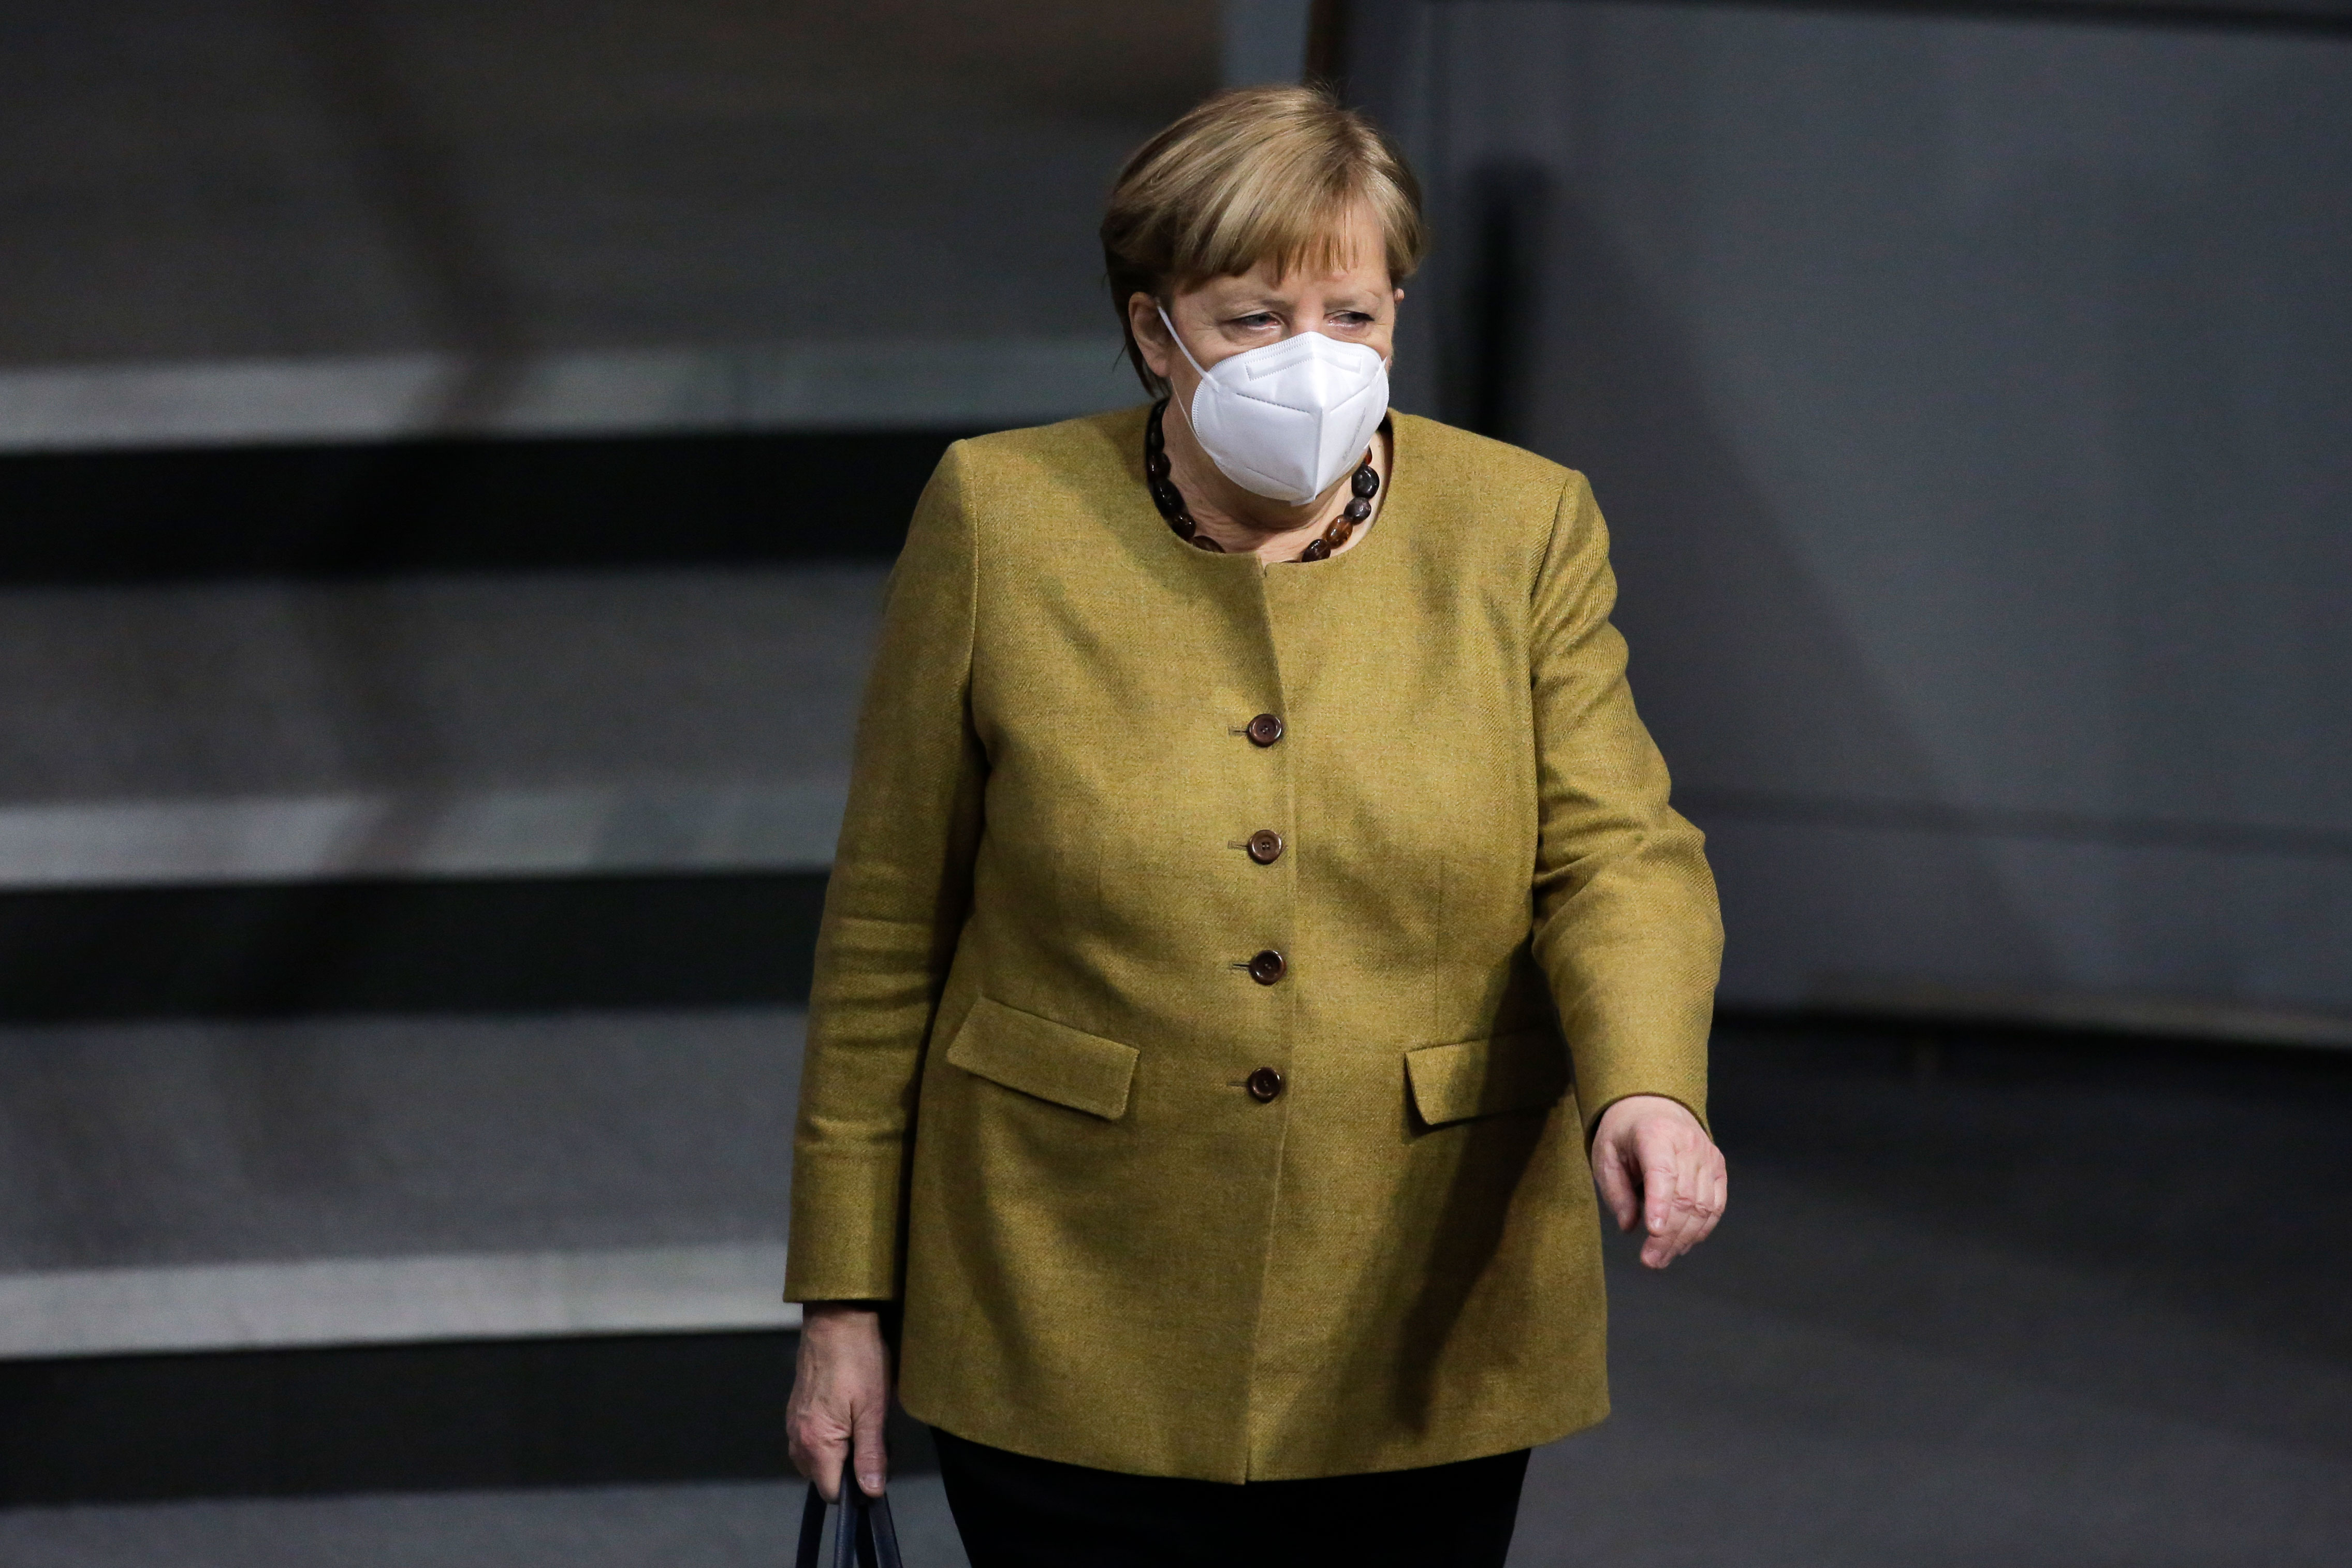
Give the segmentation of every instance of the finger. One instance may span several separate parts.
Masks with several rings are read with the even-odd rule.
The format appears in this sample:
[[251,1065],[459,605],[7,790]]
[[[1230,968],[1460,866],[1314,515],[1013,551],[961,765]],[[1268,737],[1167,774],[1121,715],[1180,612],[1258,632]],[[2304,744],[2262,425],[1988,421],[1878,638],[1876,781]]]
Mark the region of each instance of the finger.
[[887,1401],[858,1409],[854,1416],[854,1441],[855,1469],[859,1488],[870,1496],[880,1496],[886,1489],[888,1469],[885,1434]]
[[1690,1174],[1692,1150],[1680,1129],[1654,1119],[1643,1125],[1641,1145],[1646,1202],[1652,1222],[1650,1228],[1654,1236],[1673,1229],[1677,1212],[1687,1208],[1691,1198]]
[[1687,1204],[1678,1202],[1668,1231],[1657,1239],[1663,1244],[1651,1266],[1660,1268],[1695,1248],[1711,1233],[1722,1211],[1726,1173],[1720,1154],[1709,1145],[1687,1151],[1689,1158],[1678,1174],[1678,1183],[1686,1183],[1694,1195]]
[[1602,1198],[1622,1232],[1632,1229],[1640,1213],[1639,1202],[1619,1151],[1605,1142],[1596,1145],[1594,1153],[1594,1175]]
[[1706,1175],[1706,1197],[1702,1212],[1703,1224],[1696,1240],[1703,1240],[1713,1232],[1722,1217],[1727,1205],[1727,1170],[1720,1154],[1717,1152],[1709,1161]]
[[1680,1249],[1685,1253],[1699,1244],[1711,1231],[1721,1208],[1719,1193],[1722,1160],[1711,1143],[1701,1135],[1690,1152],[1688,1174],[1691,1195],[1687,1227]]
[[1679,1257],[1694,1249],[1706,1235],[1709,1220],[1709,1211],[1702,1196],[1704,1173],[1695,1168],[1692,1174],[1693,1197],[1678,1211],[1678,1225],[1674,1238],[1675,1256]]
[[790,1447],[793,1462],[802,1475],[813,1482],[827,1502],[838,1501],[838,1483],[845,1444],[837,1434],[813,1432],[804,1425],[797,1425]]
[[838,1424],[827,1418],[813,1391],[820,1383],[820,1375],[805,1335],[798,1354],[795,1374],[785,1413],[788,1458],[795,1469],[804,1478],[814,1482],[828,1501],[833,1500],[839,1469],[840,1433]]
[[1701,1193],[1706,1174],[1703,1165],[1707,1151],[1681,1138],[1663,1138],[1659,1142],[1669,1146],[1665,1164],[1655,1168],[1649,1184],[1654,1195],[1651,1237],[1643,1252],[1647,1265],[1661,1269],[1689,1249],[1704,1233],[1704,1214]]
[[1645,1154],[1643,1167],[1643,1205],[1646,1229],[1653,1239],[1664,1235],[1672,1225],[1677,1200],[1675,1169],[1671,1158]]
[[1643,1260],[1650,1268],[1663,1269],[1688,1248],[1693,1212],[1687,1205],[1677,1202],[1669,1207],[1664,1224],[1650,1236],[1643,1248]]
[[1653,1269],[1664,1269],[1696,1245],[1700,1236],[1698,1217],[1694,1209],[1679,1207],[1673,1212],[1667,1230],[1651,1239],[1644,1249],[1643,1260]]

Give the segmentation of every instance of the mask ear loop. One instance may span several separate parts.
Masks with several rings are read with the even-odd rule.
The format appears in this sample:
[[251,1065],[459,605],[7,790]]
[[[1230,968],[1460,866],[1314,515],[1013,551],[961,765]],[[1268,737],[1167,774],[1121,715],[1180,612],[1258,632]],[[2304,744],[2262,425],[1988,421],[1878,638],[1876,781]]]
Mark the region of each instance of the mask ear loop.
[[1208,372],[1192,354],[1175,328],[1164,307],[1155,302],[1155,306],[1172,340],[1195,371],[1205,380]]
[[[1155,306],[1171,340],[1191,366],[1205,383],[1209,373],[1191,353],[1163,306],[1155,301]],[[1188,427],[1197,432],[1197,426],[1192,418],[1189,406],[1179,405],[1181,415]],[[1172,404],[1177,404],[1171,382],[1169,402]]]

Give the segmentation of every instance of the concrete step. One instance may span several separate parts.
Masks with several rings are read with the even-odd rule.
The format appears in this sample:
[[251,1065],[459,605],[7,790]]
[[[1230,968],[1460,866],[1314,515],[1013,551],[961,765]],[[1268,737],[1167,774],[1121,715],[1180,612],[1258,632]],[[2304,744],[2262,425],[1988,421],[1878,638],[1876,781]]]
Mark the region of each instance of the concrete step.
[[[139,1506],[24,1509],[0,1513],[0,1554],[15,1568],[144,1568],[165,1560],[183,1568],[444,1568],[452,1563],[499,1564],[503,1568],[768,1568],[789,1560],[805,1493],[798,1483],[749,1482],[191,1502]],[[914,1568],[962,1568],[967,1562],[936,1474],[895,1479],[889,1496],[903,1552]]]
[[271,1346],[787,1327],[797,1318],[781,1304],[791,1134],[803,1025],[797,1009],[765,1009],[486,1019],[388,1018],[0,1030],[0,1359]]
[[0,890],[389,876],[495,876],[809,869],[828,864],[844,793],[855,708],[876,626],[883,566],[413,578],[352,582],[246,582],[1,590]]
[[0,369],[0,453],[28,454],[303,442],[376,442],[455,436],[562,437],[734,432],[812,432],[1000,428],[1052,421],[1119,405],[1139,395],[1117,332],[1095,329],[1055,337],[853,340],[470,354],[429,349],[381,354],[54,364]]

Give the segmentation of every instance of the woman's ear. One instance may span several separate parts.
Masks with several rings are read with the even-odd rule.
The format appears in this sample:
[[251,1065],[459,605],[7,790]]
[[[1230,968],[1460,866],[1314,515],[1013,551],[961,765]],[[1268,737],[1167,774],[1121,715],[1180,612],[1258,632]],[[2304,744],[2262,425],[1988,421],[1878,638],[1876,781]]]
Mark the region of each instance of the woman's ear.
[[1138,291],[1130,295],[1127,303],[1130,330],[1150,371],[1163,382],[1169,380],[1171,351],[1165,327],[1160,317],[1158,304],[1149,293]]

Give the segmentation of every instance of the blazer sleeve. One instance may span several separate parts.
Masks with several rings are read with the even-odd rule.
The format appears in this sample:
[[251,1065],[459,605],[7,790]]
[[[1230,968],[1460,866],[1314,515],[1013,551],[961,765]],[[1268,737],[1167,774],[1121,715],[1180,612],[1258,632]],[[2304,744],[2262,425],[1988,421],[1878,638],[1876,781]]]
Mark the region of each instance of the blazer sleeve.
[[1584,476],[1573,473],[1560,496],[1533,596],[1532,683],[1539,794],[1539,838],[1534,888],[1533,946],[1566,1028],[1587,1141],[1607,1106],[1631,1094],[1661,1094],[1680,1102],[1706,1122],[1706,1046],[1723,943],[1717,895],[1698,831],[1669,807],[1669,778],[1661,755],[1637,716],[1626,677],[1627,644],[1608,619],[1616,598],[1604,525]]
[[888,583],[878,645],[858,722],[850,791],[818,935],[794,1140],[786,1301],[896,1299],[902,1276],[905,1187],[922,1057],[970,900],[985,770],[970,704],[978,559],[961,448],[951,445],[926,488]]

